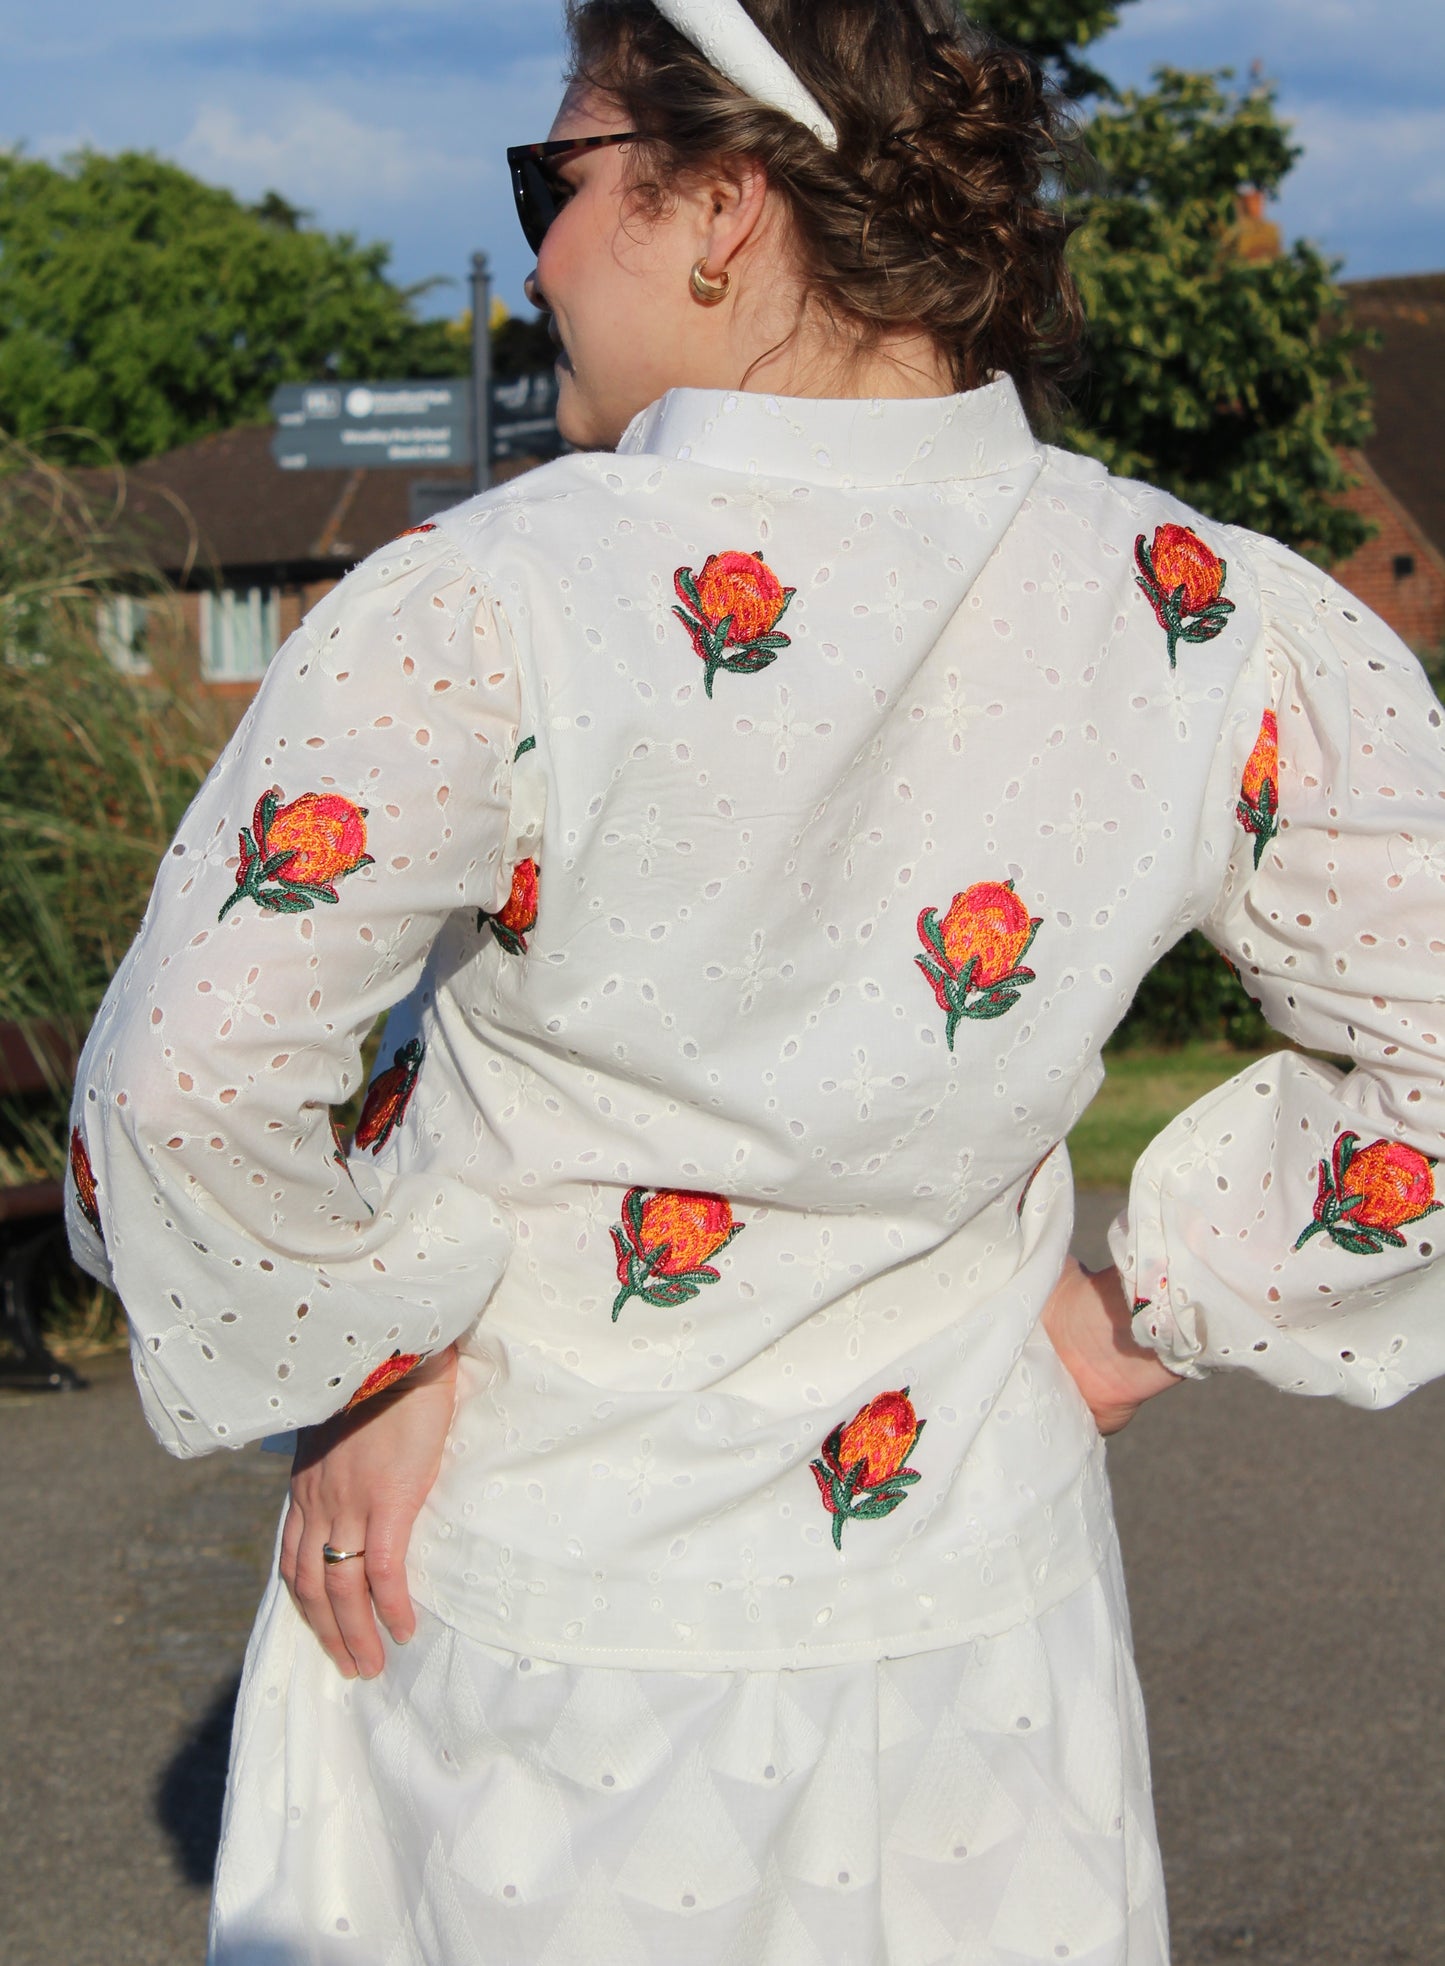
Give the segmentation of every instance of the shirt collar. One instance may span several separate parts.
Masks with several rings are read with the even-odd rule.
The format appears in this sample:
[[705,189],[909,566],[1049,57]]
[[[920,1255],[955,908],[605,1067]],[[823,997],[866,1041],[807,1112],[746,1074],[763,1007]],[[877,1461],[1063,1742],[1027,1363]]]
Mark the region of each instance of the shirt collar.
[[990,476],[1017,468],[1040,453],[1011,377],[999,372],[988,385],[948,397],[916,399],[817,399],[683,388],[670,390],[632,420],[618,445],[618,453],[678,459],[742,473],[844,487],[914,484]]

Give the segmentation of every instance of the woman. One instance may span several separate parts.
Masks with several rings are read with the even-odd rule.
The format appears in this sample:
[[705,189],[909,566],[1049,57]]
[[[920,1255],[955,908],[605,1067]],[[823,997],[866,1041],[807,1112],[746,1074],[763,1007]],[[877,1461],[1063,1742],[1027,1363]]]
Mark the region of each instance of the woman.
[[[74,1229],[83,1258],[124,1294],[149,1419],[178,1454],[303,1428],[275,1580],[248,1654],[215,1904],[214,1961],[645,1962],[1165,1961],[1168,1940],[1101,1436],[1179,1377],[1242,1366],[1288,1388],[1383,1404],[1445,1366],[1429,1275],[1441,1124],[1441,713],[1389,630],[1295,554],[1038,442],[1028,424],[1079,327],[1060,223],[1040,199],[1056,136],[1036,71],[964,29],[945,0],[583,0],[571,9],[574,77],[547,146],[513,154],[520,206],[557,336],[568,458],[420,528],[354,572],[293,638],[184,826],[85,1054],[76,1108]],[[1171,1126],[1142,1159],[1101,1275],[1072,1266],[1067,1133],[1100,1081],[1099,1050],[1150,963],[1192,925],[1211,934],[1291,1041],[1356,1060],[1348,1078],[1294,1050],[1245,1071]],[[334,1148],[326,1109],[353,1091],[364,1032],[390,1009],[380,1068],[349,1154]]]

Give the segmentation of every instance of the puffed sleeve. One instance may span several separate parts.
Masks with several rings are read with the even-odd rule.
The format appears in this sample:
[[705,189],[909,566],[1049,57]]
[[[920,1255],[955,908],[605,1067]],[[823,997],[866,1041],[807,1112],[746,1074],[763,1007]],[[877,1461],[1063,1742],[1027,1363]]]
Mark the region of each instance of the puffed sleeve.
[[[1135,1168],[1127,1213],[1112,1226],[1111,1249],[1136,1297],[1135,1334],[1181,1374],[1243,1367],[1293,1392],[1336,1395],[1356,1405],[1388,1405],[1445,1370],[1445,1230],[1435,1165],[1445,1143],[1445,716],[1416,660],[1388,627],[1336,583],[1284,548],[1254,539],[1272,703],[1265,697],[1252,750],[1239,771],[1235,855],[1204,931],[1233,962],[1270,1022],[1295,1045],[1242,1072],[1181,1115],[1151,1145]],[[1305,1052],[1345,1057],[1346,1072]]]
[[510,781],[521,699],[516,654],[506,622],[443,536],[430,528],[367,561],[326,598],[279,653],[240,729],[191,807],[161,867],[141,930],[110,988],[81,1058],[72,1117],[69,1223],[77,1259],[121,1295],[131,1327],[132,1355],[149,1424],[169,1451],[187,1457],[322,1420],[466,1331],[478,1317],[511,1251],[508,1228],[488,1200],[449,1174],[407,1173],[360,1195],[334,1138],[329,1111],[359,1084],[362,1041],[377,1017],[416,986],[438,932],[456,910],[497,912],[508,898]]

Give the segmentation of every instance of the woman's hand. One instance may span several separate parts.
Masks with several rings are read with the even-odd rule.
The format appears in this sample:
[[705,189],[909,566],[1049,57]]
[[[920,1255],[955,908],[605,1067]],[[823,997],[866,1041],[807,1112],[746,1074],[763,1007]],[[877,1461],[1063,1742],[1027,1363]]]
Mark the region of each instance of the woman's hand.
[[[436,1480],[455,1405],[456,1350],[452,1346],[428,1358],[393,1388],[372,1398],[352,1412],[300,1432],[291,1479],[291,1501],[282,1539],[280,1571],[300,1610],[345,1678],[375,1678],[385,1662],[377,1616],[398,1644],[414,1633],[415,1618],[404,1563],[413,1522]],[[338,1565],[324,1563],[322,1549],[327,1545],[366,1554]]]
[[1180,1382],[1153,1350],[1137,1345],[1132,1335],[1130,1305],[1117,1268],[1087,1271],[1071,1256],[1043,1311],[1042,1324],[1059,1357],[1080,1390],[1102,1435],[1122,1430],[1145,1402]]

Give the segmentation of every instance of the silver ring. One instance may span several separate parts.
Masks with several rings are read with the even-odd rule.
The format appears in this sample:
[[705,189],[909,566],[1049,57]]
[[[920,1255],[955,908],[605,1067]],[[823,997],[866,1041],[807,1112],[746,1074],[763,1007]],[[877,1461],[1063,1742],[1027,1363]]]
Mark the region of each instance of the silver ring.
[[325,1543],[322,1552],[324,1562],[328,1565],[333,1565],[364,1556],[365,1552],[364,1548],[354,1551],[343,1551],[336,1548],[329,1543]]

